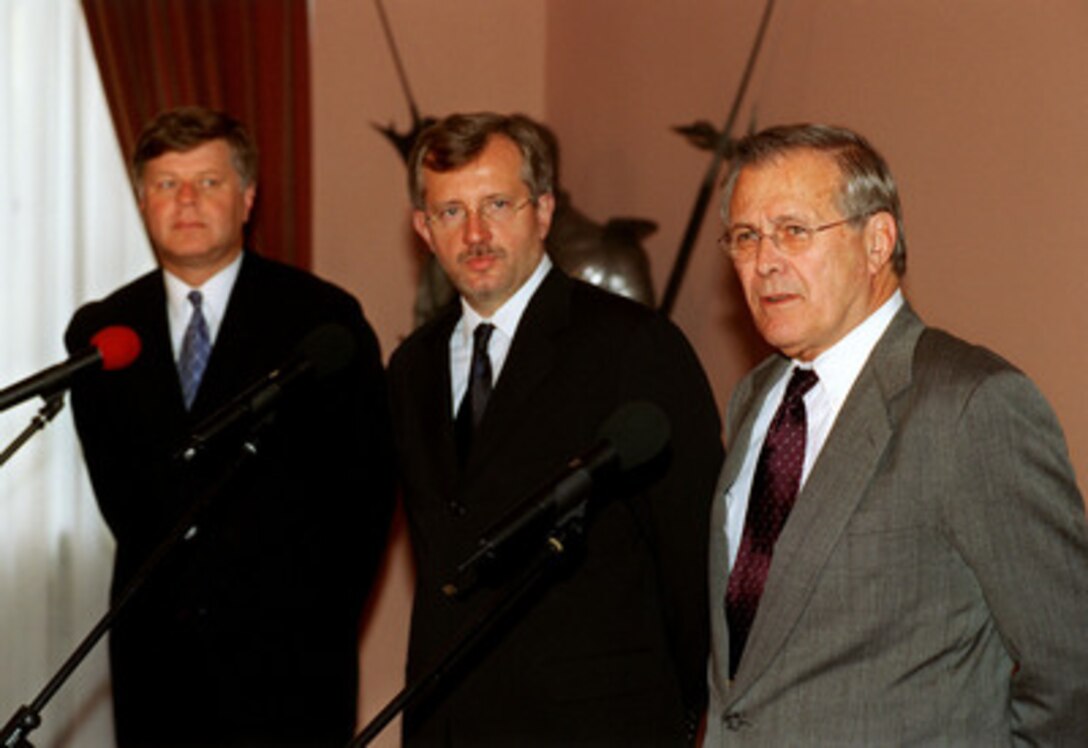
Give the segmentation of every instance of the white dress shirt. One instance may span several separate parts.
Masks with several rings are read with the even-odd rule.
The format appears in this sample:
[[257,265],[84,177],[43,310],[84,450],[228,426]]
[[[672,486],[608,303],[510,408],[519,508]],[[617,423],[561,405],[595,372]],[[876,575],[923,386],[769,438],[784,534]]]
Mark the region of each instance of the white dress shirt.
[[838,342],[810,363],[795,360],[769,391],[761,406],[747,445],[730,445],[731,449],[745,448],[744,461],[735,481],[726,491],[726,532],[730,570],[735,561],[741,542],[745,518],[759,454],[771,421],[784,396],[787,383],[794,369],[812,367],[820,380],[804,396],[806,412],[806,448],[799,493],[803,487],[845,401],[856,379],[876,344],[904,302],[902,294],[898,289],[891,298]]
[[231,264],[224,268],[198,288],[191,287],[183,281],[169,272],[164,270],[163,274],[167,300],[167,310],[171,341],[175,362],[177,362],[185,332],[193,312],[193,307],[187,296],[191,290],[199,290],[202,295],[202,311],[208,326],[210,341],[213,347],[227,307],[233,287],[239,273],[243,257],[243,251]]
[[455,417],[461,401],[467,389],[472,355],[474,330],[480,323],[487,322],[496,326],[489,340],[488,351],[491,362],[493,386],[497,383],[520,320],[532,297],[552,266],[550,259],[545,253],[534,271],[526,281],[494,314],[490,319],[484,319],[461,297],[462,315],[452,331],[449,346],[450,375],[453,412]]

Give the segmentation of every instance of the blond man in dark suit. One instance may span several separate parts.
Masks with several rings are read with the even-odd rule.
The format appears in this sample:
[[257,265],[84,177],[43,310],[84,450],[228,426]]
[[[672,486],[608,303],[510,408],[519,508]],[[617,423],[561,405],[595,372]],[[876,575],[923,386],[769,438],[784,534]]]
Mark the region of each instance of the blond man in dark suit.
[[[117,743],[122,748],[153,746],[341,746],[353,735],[357,691],[357,637],[361,608],[377,570],[393,501],[388,406],[377,341],[355,298],[333,285],[245,250],[243,230],[256,196],[256,151],[243,125],[223,113],[190,106],[165,112],[148,124],[137,145],[132,164],[140,207],[160,268],[76,312],[65,337],[69,350],[82,350],[95,332],[108,325],[129,325],[141,339],[144,351],[130,368],[77,382],[72,391],[75,420],[98,504],[117,542],[112,591],[115,602],[149,555],[195,500],[207,493],[240,453],[241,436],[223,435],[190,464],[174,457],[192,429],[299,350],[300,342],[325,325],[338,325],[354,349],[320,386],[299,387],[270,414],[275,420],[262,430],[256,454],[216,493],[196,532],[172,553],[117,620],[109,641]],[[198,328],[205,344],[200,378],[182,374]],[[313,353],[339,359],[337,351]]]

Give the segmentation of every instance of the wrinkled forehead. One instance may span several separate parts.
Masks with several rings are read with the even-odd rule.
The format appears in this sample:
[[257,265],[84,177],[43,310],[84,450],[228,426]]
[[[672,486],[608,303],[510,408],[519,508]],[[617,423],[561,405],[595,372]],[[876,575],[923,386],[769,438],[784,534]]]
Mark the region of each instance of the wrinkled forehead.
[[811,149],[799,149],[773,155],[742,166],[733,180],[728,198],[723,200],[723,217],[727,224],[739,221],[752,222],[790,217],[804,218],[822,214],[828,210],[840,207],[843,179],[841,169],[831,154]]

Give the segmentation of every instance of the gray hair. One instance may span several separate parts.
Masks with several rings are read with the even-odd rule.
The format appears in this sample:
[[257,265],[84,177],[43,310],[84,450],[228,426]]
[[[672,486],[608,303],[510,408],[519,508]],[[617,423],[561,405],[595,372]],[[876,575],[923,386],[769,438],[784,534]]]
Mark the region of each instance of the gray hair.
[[897,276],[902,276],[906,269],[906,239],[902,223],[902,210],[894,179],[886,162],[864,137],[846,128],[808,123],[772,127],[745,137],[737,143],[723,182],[721,212],[722,220],[729,224],[729,207],[739,174],[746,167],[763,165],[789,153],[806,150],[826,153],[833,157],[843,178],[837,204],[844,216],[858,216],[851,224],[859,228],[869,216],[879,212],[888,212],[894,217],[898,237],[892,255],[892,267]]

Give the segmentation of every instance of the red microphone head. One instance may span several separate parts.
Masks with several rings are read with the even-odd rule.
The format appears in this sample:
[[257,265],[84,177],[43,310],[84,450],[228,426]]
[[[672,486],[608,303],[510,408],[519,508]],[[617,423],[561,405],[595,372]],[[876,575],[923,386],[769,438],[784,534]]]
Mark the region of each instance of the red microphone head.
[[134,362],[141,350],[141,342],[138,336],[129,326],[109,326],[102,329],[91,338],[91,345],[98,349],[102,362],[102,368],[106,370],[116,370],[125,368]]

